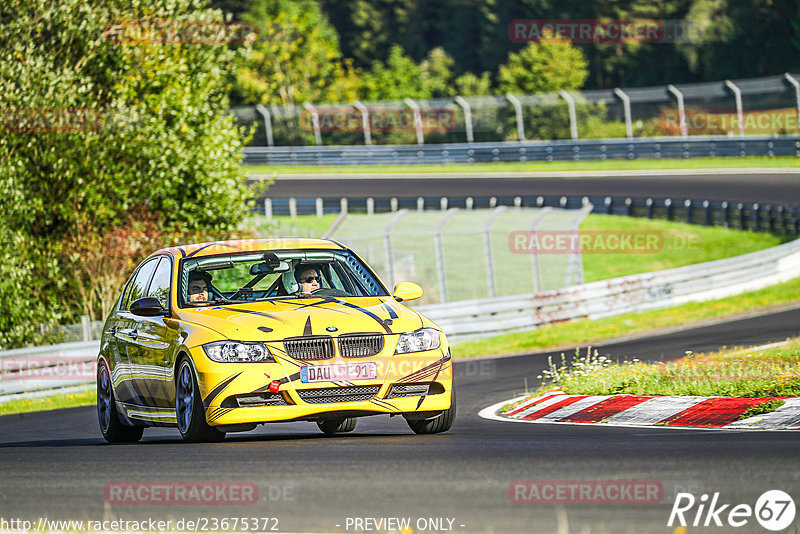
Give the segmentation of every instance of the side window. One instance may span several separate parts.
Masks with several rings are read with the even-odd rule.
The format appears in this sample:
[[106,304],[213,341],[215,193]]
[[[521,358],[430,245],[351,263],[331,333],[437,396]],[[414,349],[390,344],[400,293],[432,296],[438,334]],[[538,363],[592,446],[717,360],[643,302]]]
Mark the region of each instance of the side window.
[[146,296],[146,289],[158,262],[159,258],[153,258],[140,267],[135,278],[130,285],[127,291],[128,293],[123,301],[121,310],[130,310],[130,304],[142,297]]
[[157,267],[148,291],[147,296],[156,297],[164,308],[169,308],[169,296],[171,281],[171,261],[167,258],[163,256]]

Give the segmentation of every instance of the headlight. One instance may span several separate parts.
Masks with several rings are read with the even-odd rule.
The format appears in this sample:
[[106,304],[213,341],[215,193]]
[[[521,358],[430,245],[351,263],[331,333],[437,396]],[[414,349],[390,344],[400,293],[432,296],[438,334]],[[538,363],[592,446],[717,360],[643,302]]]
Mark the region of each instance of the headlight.
[[275,362],[275,361],[268,349],[263,343],[254,342],[221,341],[203,345],[203,349],[210,359],[219,362]]
[[440,345],[440,336],[438,331],[430,328],[424,328],[413,332],[400,334],[395,354],[407,353],[431,350],[438,348]]

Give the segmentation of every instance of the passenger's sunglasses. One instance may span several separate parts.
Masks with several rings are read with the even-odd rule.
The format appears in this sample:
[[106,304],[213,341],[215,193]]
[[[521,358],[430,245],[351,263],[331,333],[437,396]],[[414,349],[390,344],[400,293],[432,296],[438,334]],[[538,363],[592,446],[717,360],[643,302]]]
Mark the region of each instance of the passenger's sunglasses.
[[301,282],[304,283],[310,283],[314,281],[318,281],[319,283],[320,277],[318,276],[311,276],[301,279]]

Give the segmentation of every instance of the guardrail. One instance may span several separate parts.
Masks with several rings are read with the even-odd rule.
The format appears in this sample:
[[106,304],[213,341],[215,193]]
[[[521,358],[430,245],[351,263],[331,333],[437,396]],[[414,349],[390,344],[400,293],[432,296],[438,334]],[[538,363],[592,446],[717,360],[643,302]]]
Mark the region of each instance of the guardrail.
[[800,276],[800,239],[773,248],[736,257],[661,271],[623,277],[527,295],[418,306],[418,310],[430,317],[452,337],[477,336],[533,329],[570,320],[594,319],[616,315],[720,298],[762,288]]
[[[436,322],[454,339],[533,329],[570,320],[598,318],[720,298],[762,288],[800,276],[800,239],[773,248],[736,257],[661,271],[623,277],[527,295],[465,301],[415,307]],[[99,347],[98,341],[0,351],[0,400],[24,392],[52,390],[94,382],[94,363]],[[29,380],[20,379],[25,372],[30,374]]]
[[394,165],[499,162],[510,162],[625,159],[693,158],[700,157],[791,156],[800,157],[800,137],[770,137],[766,136],[720,137],[680,137],[623,139],[548,141],[495,142],[411,145],[252,147],[244,148],[244,164],[263,164],[287,166],[300,165]]

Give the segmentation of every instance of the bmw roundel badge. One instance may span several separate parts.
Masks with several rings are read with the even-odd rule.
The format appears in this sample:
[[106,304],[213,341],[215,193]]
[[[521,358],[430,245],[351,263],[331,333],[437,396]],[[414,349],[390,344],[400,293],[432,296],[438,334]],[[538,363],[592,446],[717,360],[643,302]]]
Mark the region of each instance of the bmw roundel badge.
[[330,326],[325,329],[329,332],[336,332],[338,330],[337,328],[333,326]]

